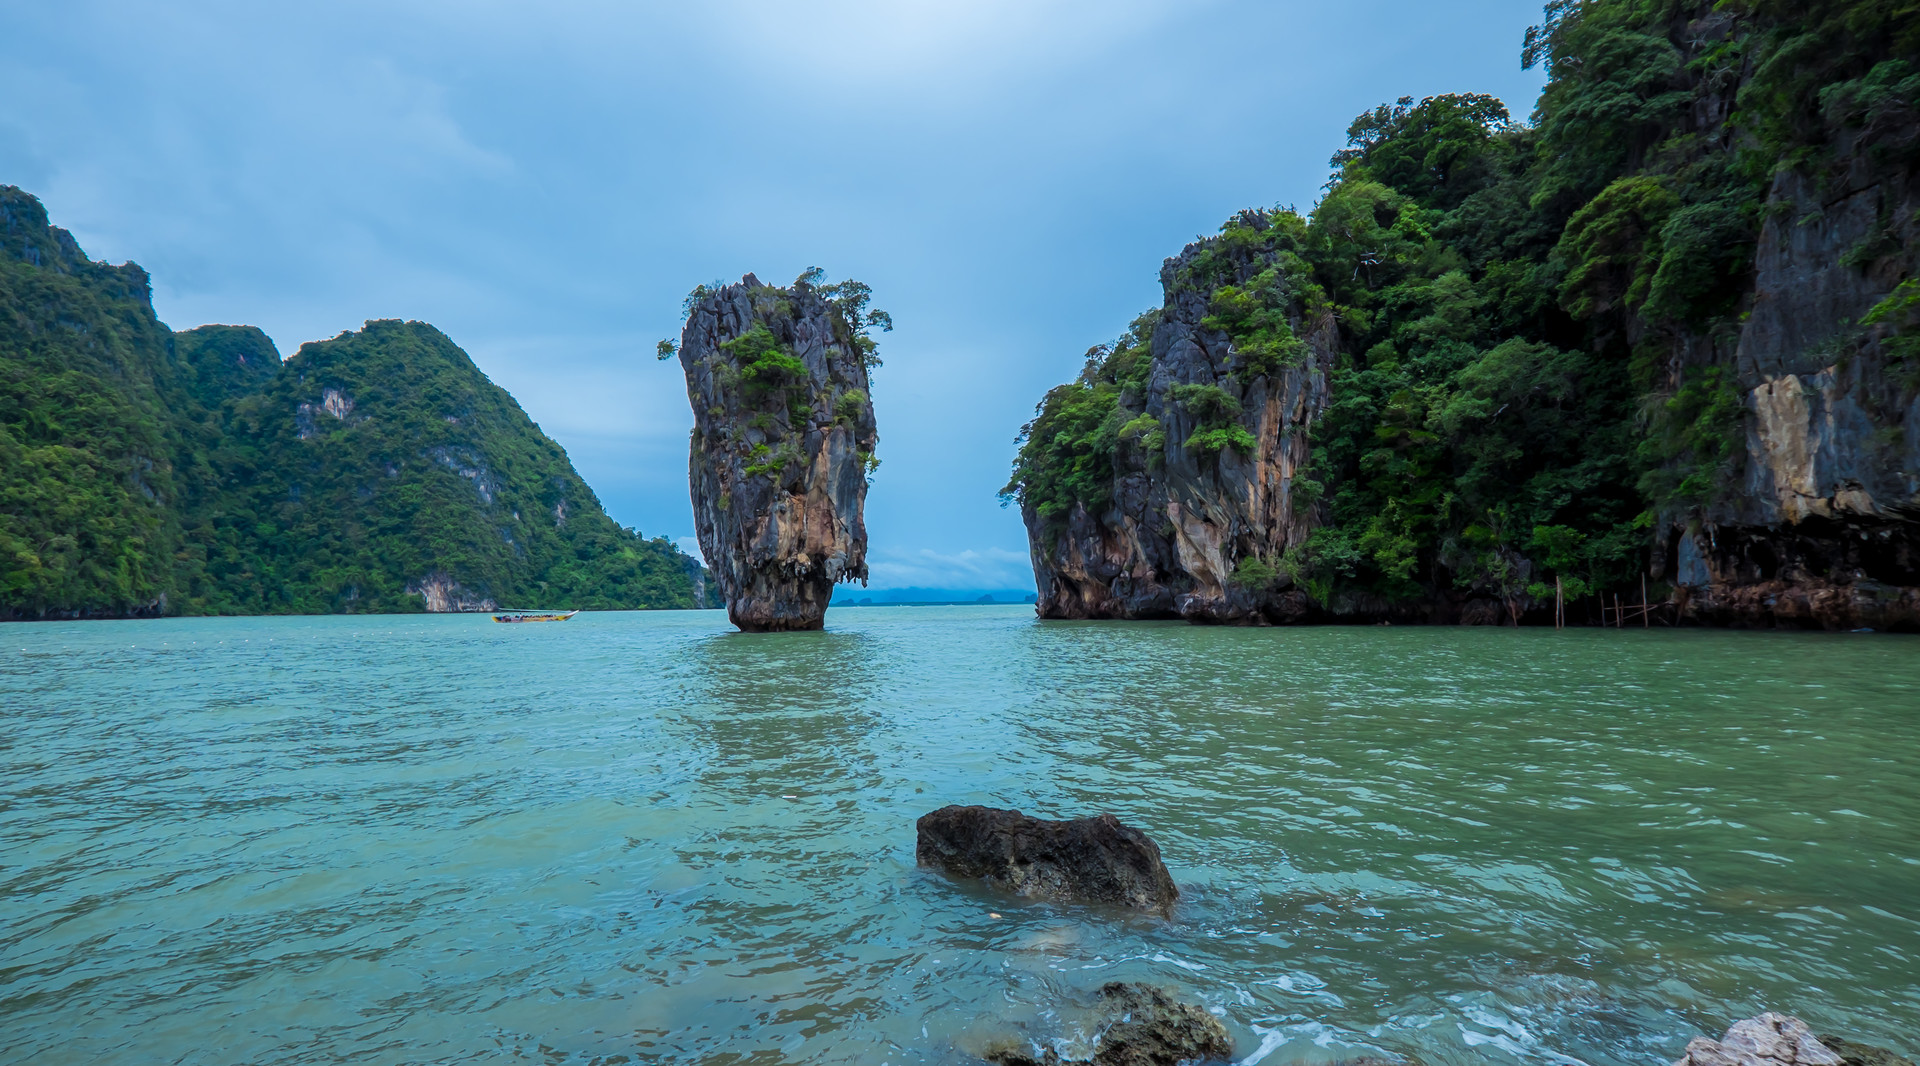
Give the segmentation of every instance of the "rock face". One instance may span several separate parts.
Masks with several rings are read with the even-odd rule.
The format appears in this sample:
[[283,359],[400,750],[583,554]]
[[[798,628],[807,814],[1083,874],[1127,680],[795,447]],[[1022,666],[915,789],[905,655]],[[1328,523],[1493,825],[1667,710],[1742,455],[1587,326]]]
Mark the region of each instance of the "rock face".
[[[1714,624],[1760,627],[1920,629],[1920,394],[1886,323],[1857,326],[1915,266],[1916,237],[1920,237],[1920,188],[1908,167],[1883,163],[1886,146],[1855,152],[1847,136],[1840,150],[1837,188],[1795,171],[1782,172],[1773,182],[1755,255],[1751,309],[1732,355],[1745,428],[1739,488],[1695,515],[1669,514],[1666,541],[1656,549],[1654,571],[1674,584],[1686,612]],[[1860,251],[1878,242],[1888,253],[1864,260]],[[1908,129],[1906,141],[1920,140],[1920,130]]]
[[1719,1041],[1699,1036],[1688,1043],[1685,1054],[1673,1066],[1841,1066],[1842,1058],[1818,1040],[1807,1026],[1797,1018],[1768,1011],[1756,1017],[1734,1023]]
[[[1329,400],[1327,373],[1336,354],[1337,334],[1331,316],[1292,309],[1290,328],[1305,341],[1292,362],[1265,374],[1234,373],[1245,363],[1223,330],[1207,327],[1209,286],[1193,279],[1195,261],[1207,255],[1232,283],[1243,284],[1272,265],[1269,249],[1226,246],[1210,239],[1191,245],[1161,268],[1165,304],[1149,337],[1151,368],[1140,395],[1121,395],[1121,407],[1150,417],[1158,428],[1137,438],[1118,460],[1110,510],[1096,515],[1079,505],[1061,522],[1051,522],[1023,507],[1038,588],[1037,613],[1046,618],[1182,618],[1202,622],[1285,622],[1305,620],[1311,607],[1304,592],[1236,578],[1241,561],[1251,559],[1271,565],[1310,533],[1317,519],[1312,504],[1295,496],[1295,473],[1308,462],[1310,429]],[[1244,429],[1254,444],[1245,454],[1231,447],[1205,448],[1194,444],[1196,431],[1221,422]]]
[[[1433,169],[1441,149],[1388,107],[1358,119],[1331,193],[1308,217],[1249,211],[1164,264],[1162,304],[1130,339],[1090,361],[1077,386],[1118,392],[1109,419],[1092,404],[1032,423],[1054,466],[1018,465],[1008,492],[1021,498],[1043,618],[1184,618],[1195,622],[1397,621],[1551,624],[1559,577],[1585,602],[1569,618],[1593,620],[1610,593],[1638,602],[1643,577],[1664,621],[1733,626],[1920,631],[1920,108],[1844,101],[1896,66],[1884,40],[1836,48],[1819,78],[1781,90],[1765,56],[1732,50],[1813,31],[1807,7],[1761,12],[1690,0],[1639,26],[1672,69],[1668,110],[1620,140],[1665,147],[1588,158],[1596,170],[1576,192],[1557,163],[1476,186],[1473,166]],[[1578,155],[1597,136],[1567,107],[1647,89],[1608,82],[1600,55],[1558,54],[1532,139],[1512,142],[1521,156]],[[1531,447],[1550,426],[1579,427],[1575,458],[1552,457],[1553,477],[1532,478]],[[1389,220],[1423,250],[1393,274],[1391,242],[1361,235]],[[1777,147],[1756,148],[1753,121],[1795,127]],[[1698,174],[1743,168],[1772,177],[1706,182]],[[1394,139],[1425,160],[1418,168],[1395,164]],[[1551,49],[1586,47],[1579,36],[1548,34]],[[1495,229],[1524,214],[1533,230]],[[1370,222],[1345,204],[1374,204]]]
[[1110,814],[1067,821],[1038,820],[1015,810],[955,805],[932,812],[917,820],[916,862],[961,878],[976,878],[1017,895],[1046,900],[1114,904],[1143,910],[1166,912],[1179,893],[1161,859],[1159,847],[1142,832],[1122,824]]
[[1820,1043],[1839,1056],[1842,1066],[1915,1066],[1912,1061],[1899,1055],[1888,1049],[1829,1035],[1820,1035],[1818,1039]]
[[877,435],[869,394],[868,353],[857,306],[850,308],[803,279],[790,288],[766,286],[750,273],[739,283],[697,293],[678,348],[696,421],[690,448],[691,495],[699,542],[733,623],[747,632],[819,629],[835,582],[867,579],[864,503]]
[[[1202,1007],[1176,999],[1157,987],[1133,983],[1111,982],[1099,989],[1095,1021],[1098,1034],[1090,1061],[1101,1066],[1176,1066],[1181,1063],[1230,1062],[1234,1049],[1224,1025]],[[1053,1048],[1022,1047],[990,1050],[985,1058],[1002,1066],[1056,1066],[1065,1061]]]

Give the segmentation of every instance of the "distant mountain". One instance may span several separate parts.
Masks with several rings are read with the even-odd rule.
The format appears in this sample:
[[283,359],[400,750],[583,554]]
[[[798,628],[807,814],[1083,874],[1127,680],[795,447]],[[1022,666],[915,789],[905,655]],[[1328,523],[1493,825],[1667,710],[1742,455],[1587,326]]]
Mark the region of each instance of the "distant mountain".
[[101,617],[163,614],[455,610],[504,605],[619,609],[704,606],[706,571],[664,538],[649,540],[614,523],[557,445],[447,337],[425,323],[386,320],[306,346],[283,362],[266,334],[252,327],[215,325],[173,334],[154,316],[144,270],[91,262],[35,198],[14,187],[0,187],[0,618]]

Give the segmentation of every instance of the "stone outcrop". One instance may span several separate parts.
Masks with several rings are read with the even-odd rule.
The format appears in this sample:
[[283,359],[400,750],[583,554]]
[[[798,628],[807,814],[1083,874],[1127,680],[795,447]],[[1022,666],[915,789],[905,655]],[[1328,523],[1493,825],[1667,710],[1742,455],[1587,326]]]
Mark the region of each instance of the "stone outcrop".
[[864,503],[877,435],[869,391],[867,356],[857,308],[850,314],[804,278],[789,289],[766,286],[750,273],[739,283],[696,293],[678,351],[695,417],[690,449],[690,486],[698,539],[732,622],[747,632],[820,629],[834,583],[867,579]]
[[436,571],[406,585],[405,591],[408,596],[420,596],[428,613],[482,612],[494,610],[498,606],[494,599],[465,588],[445,571]]
[[1169,910],[1179,894],[1161,858],[1159,847],[1141,831],[1120,823],[1112,814],[1062,821],[1033,818],[1016,810],[952,805],[930,813],[917,820],[916,862],[958,878],[979,879],[994,887],[1025,897],[1055,901],[1101,903],[1159,912]]
[[1912,1061],[1888,1049],[1826,1034],[1818,1035],[1819,1042],[1839,1057],[1842,1066],[1916,1066]]
[[1055,1066],[1068,1061],[1089,1061],[1100,1066],[1175,1066],[1182,1063],[1230,1062],[1234,1050],[1224,1024],[1201,1006],[1177,999],[1160,988],[1136,983],[1112,982],[1100,988],[1089,1026],[1095,1033],[1090,1058],[1065,1059],[1054,1047],[1028,1044],[990,1049],[984,1058],[1001,1066]]
[[[1862,116],[1805,100],[1793,121],[1821,125],[1803,162],[1778,170],[1752,211],[1758,231],[1740,230],[1723,307],[1702,297],[1701,321],[1596,310],[1558,345],[1588,344],[1645,360],[1643,414],[1633,433],[1651,435],[1646,414],[1688,389],[1735,413],[1697,416],[1709,435],[1725,432],[1730,451],[1644,440],[1678,489],[1646,490],[1650,534],[1636,545],[1663,621],[1727,626],[1920,631],[1920,244],[1920,116],[1909,102]],[[1331,368],[1371,360],[1325,306],[1283,290],[1291,331],[1305,346],[1287,365],[1260,374],[1237,352],[1208,297],[1210,285],[1240,286],[1285,258],[1278,250],[1213,236],[1192,244],[1162,269],[1164,303],[1151,336],[1151,372],[1143,387],[1120,396],[1122,419],[1151,417],[1159,429],[1117,445],[1111,491],[1065,515],[1025,514],[1043,618],[1184,618],[1195,622],[1426,621],[1496,624],[1552,621],[1552,603],[1529,588],[1542,566],[1521,537],[1501,548],[1497,569],[1514,576],[1496,596],[1457,568],[1437,574],[1415,598],[1397,602],[1294,583],[1281,559],[1330,518],[1314,501],[1314,488],[1333,491],[1332,475],[1307,470],[1311,433],[1339,397],[1328,387]],[[1747,136],[1730,121],[1756,67],[1675,83],[1691,100],[1660,133],[1703,153],[1702,164],[1724,165]],[[1671,26],[1676,70],[1704,67],[1707,54],[1763,35],[1754,17],[1695,2]],[[1178,394],[1195,386],[1216,387],[1232,399],[1242,447],[1196,450],[1190,441],[1201,421]],[[1267,215],[1250,212],[1249,234],[1265,227]],[[1196,284],[1193,269],[1203,260],[1214,273]]]
[[[1295,493],[1295,474],[1308,462],[1310,429],[1329,401],[1327,376],[1337,352],[1337,331],[1330,315],[1310,317],[1296,307],[1290,326],[1306,342],[1294,362],[1265,375],[1234,373],[1241,363],[1225,331],[1207,328],[1209,289],[1190,278],[1196,259],[1226,253],[1230,280],[1240,284],[1271,266],[1271,256],[1256,249],[1222,248],[1217,238],[1197,242],[1164,264],[1160,275],[1166,302],[1151,336],[1152,368],[1142,395],[1121,397],[1122,407],[1151,416],[1161,429],[1121,461],[1109,510],[1097,515],[1077,506],[1063,523],[1051,523],[1025,508],[1041,618],[1182,618],[1203,622],[1289,622],[1307,619],[1311,606],[1305,593],[1282,582],[1249,581],[1237,573],[1243,560],[1255,559],[1270,571],[1289,547],[1306,539],[1316,520],[1313,506]],[[1208,452],[1188,444],[1204,416],[1176,397],[1182,385],[1222,389],[1240,409],[1233,421],[1250,434],[1255,444],[1245,455],[1230,447]]]
[[1720,1040],[1698,1037],[1689,1042],[1683,1055],[1673,1066],[1841,1066],[1841,1057],[1818,1040],[1809,1028],[1797,1018],[1766,1011],[1757,1017],[1737,1022],[1729,1028]]
[[1823,181],[1796,171],[1781,172],[1773,182],[1755,254],[1751,311],[1740,331],[1732,360],[1746,428],[1737,489],[1699,512],[1667,515],[1668,535],[1654,553],[1654,574],[1673,583],[1682,613],[1707,623],[1756,627],[1920,629],[1920,395],[1909,369],[1890,350],[1888,324],[1857,325],[1919,263],[1914,251],[1920,232],[1920,189],[1910,168],[1878,162],[1889,152],[1846,143],[1834,172]]

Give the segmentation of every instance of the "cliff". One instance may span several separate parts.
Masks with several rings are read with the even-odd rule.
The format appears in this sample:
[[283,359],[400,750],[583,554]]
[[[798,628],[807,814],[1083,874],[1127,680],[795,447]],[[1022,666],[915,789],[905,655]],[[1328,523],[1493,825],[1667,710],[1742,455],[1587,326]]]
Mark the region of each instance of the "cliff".
[[265,333],[248,326],[207,326],[175,334],[156,319],[142,269],[91,263],[66,233],[49,225],[40,202],[17,189],[0,187],[0,618],[96,617],[188,613],[458,610],[502,604],[611,608],[704,606],[702,568],[663,539],[648,540],[615,524],[554,443],[446,337],[424,323],[370,322],[364,330],[305,346],[284,362]]
[[14,187],[0,186],[0,618],[57,613],[78,616],[161,614],[178,606],[178,591],[191,567],[177,558],[186,541],[181,512],[193,472],[176,469],[178,457],[189,450],[188,427],[175,413],[194,404],[177,385],[170,333],[152,312],[147,274],[137,266],[91,263],[67,231],[51,226],[40,202]]
[[[1308,431],[1328,400],[1327,372],[1338,342],[1327,313],[1308,311],[1278,263],[1284,241],[1267,235],[1268,216],[1250,212],[1228,239],[1199,242],[1162,267],[1165,307],[1144,317],[1115,345],[1093,350],[1081,382],[1051,397],[1044,415],[1089,423],[1079,474],[1093,470],[1096,491],[1079,497],[1040,483],[1045,473],[1032,469],[1023,507],[1035,560],[1039,613],[1044,617],[1117,618],[1181,617],[1213,622],[1300,621],[1311,607],[1303,593],[1250,578],[1274,570],[1288,546],[1303,541],[1313,522],[1312,500],[1296,492],[1295,477],[1309,460]],[[1246,301],[1239,317],[1213,315],[1213,295],[1223,290]]]
[[1355,120],[1326,196],[1309,212],[1244,212],[1162,268],[1163,302],[1115,344],[1094,350],[1079,380],[1051,391],[1026,429],[1007,493],[1027,522],[1043,617],[1171,617],[1230,622],[1344,621],[1551,622],[1559,599],[1576,622],[1648,587],[1663,622],[1920,629],[1920,280],[1916,280],[1914,169],[1920,158],[1920,16],[1860,2],[1805,6],[1678,4],[1656,11],[1617,0],[1549,6],[1549,21],[1529,33],[1526,62],[1545,61],[1550,76],[1530,123],[1514,123],[1499,100],[1467,93],[1385,105]]
[[747,632],[820,629],[835,582],[867,579],[864,502],[877,439],[868,374],[875,363],[869,325],[891,325],[882,312],[866,312],[867,288],[855,282],[820,287],[812,270],[788,289],[763,285],[750,273],[738,284],[694,290],[678,351],[696,421],[690,444],[690,488],[699,542],[733,623]]

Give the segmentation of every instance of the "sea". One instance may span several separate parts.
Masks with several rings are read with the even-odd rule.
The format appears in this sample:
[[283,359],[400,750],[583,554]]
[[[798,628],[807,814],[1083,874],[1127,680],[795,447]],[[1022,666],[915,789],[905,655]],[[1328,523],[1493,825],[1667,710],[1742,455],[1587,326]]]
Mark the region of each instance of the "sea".
[[[1006,1045],[1085,1054],[1092,996],[1110,980],[1154,983],[1217,1014],[1245,1064],[1660,1066],[1692,1039],[1769,1008],[1801,1017],[1817,1031],[1920,1053],[1920,636],[1664,629],[1252,628],[1036,620],[1029,605],[833,609],[824,633],[743,635],[717,611],[586,613],[564,623],[504,626],[475,615],[239,618],[19,624],[0,627],[0,1062],[24,1064],[802,1063],[961,1064]],[[1057,819],[1109,812],[1156,839],[1182,896],[1168,917],[1016,899],[915,866],[915,819],[946,804],[985,804]]]

